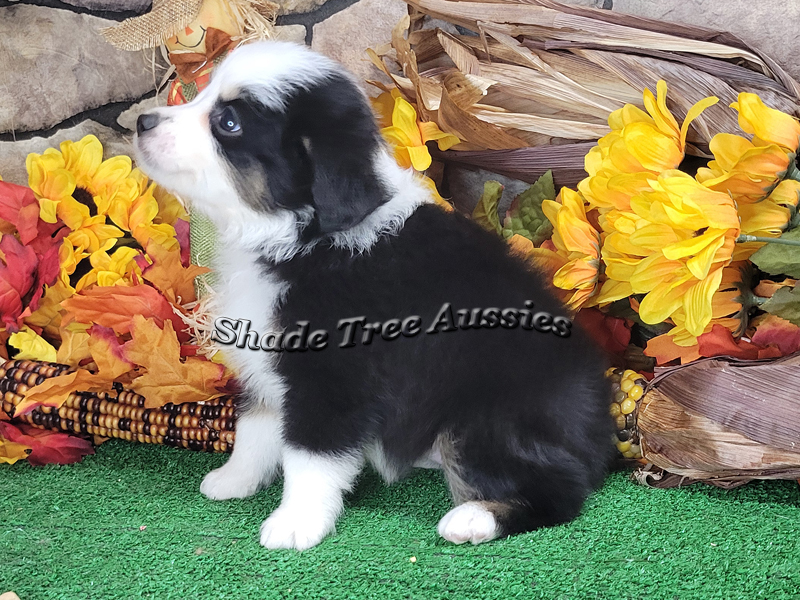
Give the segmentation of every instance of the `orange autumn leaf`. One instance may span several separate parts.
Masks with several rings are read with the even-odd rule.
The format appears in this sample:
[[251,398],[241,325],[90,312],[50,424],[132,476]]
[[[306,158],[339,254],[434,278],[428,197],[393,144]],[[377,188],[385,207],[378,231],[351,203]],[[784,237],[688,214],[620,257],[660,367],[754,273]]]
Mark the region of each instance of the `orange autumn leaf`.
[[165,297],[154,288],[148,285],[93,287],[63,301],[62,305],[66,309],[65,324],[73,321],[95,324],[111,328],[119,335],[131,332],[134,315],[154,319],[158,327],[162,327],[165,321],[170,321],[181,331],[185,326]]
[[83,360],[91,357],[91,355],[88,343],[89,335],[86,330],[88,326],[78,323],[73,323],[66,327],[62,327],[60,331],[61,337],[61,344],[57,351],[57,363],[64,364],[75,367]]
[[195,265],[183,266],[179,249],[169,250],[151,240],[147,247],[147,255],[153,260],[153,264],[145,268],[142,272],[143,278],[155,285],[173,304],[185,304],[196,300],[194,284],[195,278],[199,275],[209,272],[208,268]]
[[756,296],[766,298],[770,298],[774,295],[776,291],[783,287],[794,287],[798,281],[794,279],[787,279],[781,282],[777,282],[770,280],[763,280],[755,287],[753,291]]
[[98,375],[110,381],[115,380],[122,375],[131,371],[136,366],[124,356],[124,348],[119,342],[112,329],[96,325],[89,330],[89,336],[87,344],[92,358],[99,369]]
[[14,416],[21,416],[41,406],[49,406],[55,408],[60,408],[71,394],[78,391],[85,392],[95,392],[108,391],[112,388],[109,380],[96,375],[85,369],[78,369],[73,372],[47,379],[40,384],[30,388],[24,395],[24,399],[17,405]]
[[223,395],[218,388],[224,385],[224,366],[212,362],[199,357],[188,357],[182,362],[180,356],[180,345],[170,322],[165,321],[163,330],[151,319],[136,315],[133,319],[132,340],[124,345],[124,352],[128,360],[145,368],[147,372],[132,381],[131,388],[146,398],[145,407],[154,408],[170,402],[177,404],[191,402],[209,400]]
[[655,358],[658,365],[665,365],[677,359],[681,359],[681,364],[685,364],[701,357],[697,345],[689,346],[680,346],[674,342],[673,337],[668,334],[663,334],[653,338],[648,341],[644,350],[644,355]]

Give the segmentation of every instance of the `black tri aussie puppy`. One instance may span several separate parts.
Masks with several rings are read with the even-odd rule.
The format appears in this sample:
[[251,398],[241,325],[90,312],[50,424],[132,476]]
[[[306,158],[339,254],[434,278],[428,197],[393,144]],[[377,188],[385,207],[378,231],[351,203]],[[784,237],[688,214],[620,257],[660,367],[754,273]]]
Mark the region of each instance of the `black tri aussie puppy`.
[[439,520],[438,533],[451,542],[474,544],[571,520],[578,515],[587,496],[602,483],[613,447],[604,356],[577,325],[570,327],[563,308],[546,290],[544,280],[508,252],[506,243],[462,216],[442,210],[413,173],[398,167],[382,139],[366,96],[340,65],[299,45],[265,41],[241,47],[218,67],[209,86],[190,104],[153,110],[139,117],[135,142],[139,167],[214,221],[221,235],[215,316],[249,321],[251,333],[290,332],[304,322],[328,335],[325,349],[263,351],[251,336],[244,348],[229,347],[245,392],[232,455],[226,464],[205,476],[200,492],[215,500],[246,497],[269,485],[281,469],[285,480],[281,505],[261,525],[260,543],[268,548],[310,549],[334,530],[344,499],[367,461],[390,483],[417,466],[437,464],[444,472],[456,506]]

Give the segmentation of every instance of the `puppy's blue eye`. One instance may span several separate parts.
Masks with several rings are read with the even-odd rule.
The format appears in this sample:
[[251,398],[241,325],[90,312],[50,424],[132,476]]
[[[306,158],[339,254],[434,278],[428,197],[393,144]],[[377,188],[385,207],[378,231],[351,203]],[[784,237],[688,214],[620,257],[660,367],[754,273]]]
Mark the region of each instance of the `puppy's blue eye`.
[[221,112],[218,117],[218,125],[221,130],[227,133],[236,133],[240,131],[241,127],[238,116],[234,108],[230,106],[226,106]]

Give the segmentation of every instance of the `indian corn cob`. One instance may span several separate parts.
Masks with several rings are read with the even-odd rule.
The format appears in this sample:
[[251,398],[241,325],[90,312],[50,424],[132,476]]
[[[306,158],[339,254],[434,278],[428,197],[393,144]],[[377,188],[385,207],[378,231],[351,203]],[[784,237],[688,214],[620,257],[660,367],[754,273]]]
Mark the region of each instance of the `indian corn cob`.
[[610,414],[614,418],[617,430],[614,441],[618,450],[624,458],[638,459],[642,458],[639,434],[637,423],[637,417],[639,406],[643,400],[645,388],[647,384],[646,380],[637,372],[629,369],[611,368],[606,372],[606,376],[611,380],[613,397],[610,407]]
[[[232,395],[201,403],[167,404],[158,408],[145,408],[145,398],[115,383],[109,392],[73,392],[60,408],[40,407],[16,418],[37,427],[81,434],[182,447],[200,451],[228,452],[233,449],[236,408]],[[75,369],[65,365],[26,360],[9,360],[0,367],[0,393],[2,397],[0,408],[12,417],[28,389],[49,378],[68,373]]]

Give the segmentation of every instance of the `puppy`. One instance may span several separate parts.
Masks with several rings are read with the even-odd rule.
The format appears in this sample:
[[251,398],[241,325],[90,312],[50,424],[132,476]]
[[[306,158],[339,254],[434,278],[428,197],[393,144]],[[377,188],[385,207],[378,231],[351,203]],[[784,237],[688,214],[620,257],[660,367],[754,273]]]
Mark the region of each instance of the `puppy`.
[[[247,320],[251,329],[231,353],[244,390],[233,453],[225,465],[206,475],[200,491],[211,499],[244,498],[269,485],[282,468],[284,485],[281,505],[261,524],[261,544],[269,548],[311,548],[332,532],[348,492],[367,461],[390,483],[418,464],[440,463],[456,506],[439,521],[438,533],[452,543],[479,542],[572,520],[590,492],[601,484],[613,449],[604,358],[585,333],[564,318],[565,310],[546,290],[545,281],[509,252],[505,243],[464,217],[441,210],[413,173],[398,166],[383,142],[366,96],[340,65],[299,45],[267,41],[238,48],[218,67],[209,86],[190,104],[153,110],[139,117],[135,142],[137,161],[146,173],[214,221],[220,234],[216,314],[231,321]],[[273,347],[264,352],[250,333],[287,332],[300,327],[325,333],[328,343],[324,349]]]

